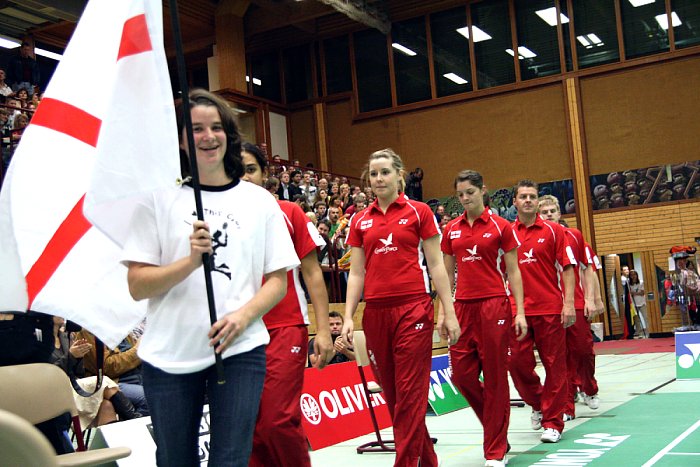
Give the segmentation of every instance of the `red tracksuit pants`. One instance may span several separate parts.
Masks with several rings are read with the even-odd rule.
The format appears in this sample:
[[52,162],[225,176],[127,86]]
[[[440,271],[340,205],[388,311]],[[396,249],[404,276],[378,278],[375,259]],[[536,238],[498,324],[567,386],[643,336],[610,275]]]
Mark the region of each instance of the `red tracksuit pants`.
[[397,297],[375,301],[368,301],[363,316],[363,328],[365,333],[368,351],[376,375],[380,381],[392,419],[396,452],[394,467],[417,467],[419,459],[422,467],[437,467],[437,459],[425,423],[431,363],[434,310],[431,298],[427,295],[422,296]]
[[307,357],[308,333],[306,326],[290,326],[269,330],[270,342],[266,350],[267,363],[265,380],[254,434],[253,447],[249,467],[307,467],[311,466],[307,443],[301,420],[302,416],[299,400],[301,396]]
[[598,393],[598,386],[595,377],[595,355],[593,349],[593,340],[589,322],[584,315],[584,309],[576,309],[576,323],[566,329],[567,363],[567,380],[568,388],[566,405],[564,413],[575,416],[575,409],[574,398],[579,385],[582,391],[588,395],[594,395]]
[[[565,408],[567,395],[566,350],[566,333],[561,323],[561,314],[538,316],[527,316],[528,332],[525,338],[521,341],[517,341],[513,330],[511,340],[511,351],[510,372],[515,386],[523,400],[534,409],[542,412],[542,426],[563,432],[564,424],[562,417]],[[544,387],[535,371],[536,362],[534,354],[534,345],[536,345],[539,355],[546,372]]]
[[[507,449],[507,435],[510,411],[510,398],[508,376],[508,357],[512,320],[512,312],[509,300],[505,296],[480,300],[455,302],[455,309],[462,333],[459,341],[451,346],[449,352],[453,380],[476,414],[483,426],[484,434],[484,455],[486,459],[504,459]],[[479,381],[479,375],[483,371],[484,384]]]

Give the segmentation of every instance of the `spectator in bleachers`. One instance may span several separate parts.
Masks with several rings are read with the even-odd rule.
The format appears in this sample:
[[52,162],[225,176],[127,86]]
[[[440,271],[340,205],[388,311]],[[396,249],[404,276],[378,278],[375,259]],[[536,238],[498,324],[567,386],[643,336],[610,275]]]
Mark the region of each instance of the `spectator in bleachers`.
[[352,203],[352,199],[350,195],[350,188],[347,183],[343,183],[340,187],[339,199],[341,203],[340,207],[344,210],[348,208]]
[[328,190],[328,182],[327,178],[323,177],[318,180],[317,184],[317,188],[319,192],[322,190],[326,191],[327,194]]
[[423,196],[422,189],[422,182],[424,174],[422,169],[419,167],[409,174],[408,179],[406,183],[406,190],[405,194],[411,199],[419,201],[422,201]]
[[40,71],[35,57],[33,40],[26,38],[22,43],[17,54],[10,60],[7,69],[7,79],[12,88],[15,93],[21,88],[26,88],[29,94],[33,94],[35,86],[38,86],[40,82]]
[[9,116],[8,119],[8,126],[10,129],[14,129],[14,122],[16,117],[21,114],[21,104],[19,100],[15,98],[11,97],[6,99],[6,107],[8,107]]
[[328,205],[330,201],[327,190],[319,188],[317,192],[316,201],[321,201]]
[[6,77],[6,73],[4,69],[0,68],[0,95],[7,97],[13,95],[13,92],[11,88],[5,81]]
[[28,108],[29,100],[29,96],[28,92],[26,88],[21,88],[17,91],[16,96],[16,97],[20,102],[20,106],[24,109]]
[[[329,323],[331,339],[334,344],[334,352],[331,359],[326,362],[330,364],[342,363],[355,360],[354,348],[350,345],[344,343],[341,334],[344,320],[342,315],[334,310],[329,313]],[[315,337],[309,341],[308,349],[309,363],[310,367],[315,365],[319,357],[315,354],[314,347]]]
[[266,180],[265,185],[265,189],[273,195],[277,199],[279,199],[278,191],[280,186],[280,182],[278,178],[271,176]]
[[320,221],[326,218],[327,216],[327,206],[325,202],[323,201],[317,201],[314,205],[314,211],[318,220]]
[[367,207],[366,197],[363,193],[359,193],[354,197],[352,205],[348,206],[344,213],[344,218],[349,219],[356,213],[361,211]]
[[331,206],[328,210],[328,218],[331,225],[330,229],[329,236],[333,236],[338,228],[341,215],[340,207],[335,206]]
[[442,216],[443,218],[445,214],[445,209],[444,205],[440,204],[438,204],[436,208],[435,213],[436,219],[439,224],[442,220]]
[[280,186],[277,193],[280,200],[293,201],[294,195],[301,194],[301,190],[296,186],[290,183],[290,174],[287,172],[282,172],[280,176]]
[[314,184],[312,180],[312,176],[313,172],[308,171],[303,174],[302,182],[299,186],[302,192],[305,196],[310,205],[314,204],[316,198],[317,188]]

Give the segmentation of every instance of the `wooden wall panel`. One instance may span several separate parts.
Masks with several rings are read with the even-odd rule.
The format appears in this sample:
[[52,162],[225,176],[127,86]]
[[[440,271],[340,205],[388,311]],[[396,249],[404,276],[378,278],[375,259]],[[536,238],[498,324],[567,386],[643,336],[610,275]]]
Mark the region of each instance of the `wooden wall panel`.
[[316,145],[315,126],[312,107],[292,112],[289,116],[291,131],[291,158],[300,160],[302,167],[311,161],[315,167],[319,167],[318,153]]
[[332,171],[358,176],[370,152],[390,146],[400,154],[409,170],[419,166],[425,170],[424,198],[440,197],[451,191],[450,187],[455,174],[462,169],[471,168],[482,172],[490,187],[503,187],[512,185],[521,178],[531,178],[541,182],[571,178],[570,162],[563,92],[561,83],[539,88],[408,113],[397,114],[379,119],[352,122],[351,102],[345,101],[328,104],[329,154]]
[[[596,239],[599,256],[621,253],[642,252],[650,252],[655,265],[667,272],[669,249],[675,245],[696,245],[695,238],[700,236],[700,201],[696,202],[683,202],[662,206],[594,214],[594,220],[596,228]],[[652,332],[670,332],[681,323],[678,307],[671,307],[660,321],[662,329],[652,329]],[[647,288],[652,289],[652,285],[648,284]],[[647,283],[652,279],[647,278]]]
[[592,175],[622,170],[683,162],[698,159],[698,148],[700,144],[700,119],[698,115],[700,104],[700,57],[686,59],[581,79],[581,92],[589,166]]

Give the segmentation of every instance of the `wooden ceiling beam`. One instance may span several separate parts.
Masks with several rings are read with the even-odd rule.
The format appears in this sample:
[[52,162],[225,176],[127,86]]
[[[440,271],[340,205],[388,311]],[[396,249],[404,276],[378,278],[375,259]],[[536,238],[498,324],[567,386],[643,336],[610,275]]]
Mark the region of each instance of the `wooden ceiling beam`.
[[353,20],[372,28],[377,29],[386,35],[391,31],[391,24],[386,14],[371,6],[364,0],[318,0],[321,2],[334,8],[335,10],[344,14]]
[[283,5],[267,0],[253,0],[253,3],[260,7],[247,13],[244,20],[246,37],[250,37],[288,26],[293,26],[298,27],[303,30],[308,31],[308,22],[329,14],[334,13],[333,9],[319,2],[297,2],[290,4]]

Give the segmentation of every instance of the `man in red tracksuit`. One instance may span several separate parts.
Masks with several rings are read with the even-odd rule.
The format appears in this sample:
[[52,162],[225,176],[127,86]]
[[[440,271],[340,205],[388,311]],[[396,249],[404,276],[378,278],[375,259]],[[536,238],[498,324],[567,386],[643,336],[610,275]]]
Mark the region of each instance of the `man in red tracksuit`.
[[569,227],[561,221],[561,213],[558,199],[551,195],[544,195],[539,200],[539,213],[544,219],[564,225],[572,251],[579,267],[574,268],[575,276],[575,299],[576,323],[566,329],[567,361],[567,377],[568,391],[566,405],[563,416],[565,422],[575,418],[575,412],[574,399],[577,392],[577,382],[580,367],[583,363],[592,353],[593,343],[589,320],[598,313],[595,306],[593,281],[597,280],[591,267],[589,267],[585,249],[585,242],[580,231]]
[[[562,226],[542,219],[538,214],[538,185],[530,180],[520,180],[515,189],[514,205],[519,215],[512,227],[521,243],[518,251],[518,261],[524,287],[524,304],[528,325],[528,333],[522,341],[516,340],[514,332],[511,341],[511,354],[510,370],[515,386],[524,401],[534,409],[531,418],[533,430],[545,429],[540,438],[542,442],[557,443],[565,426],[562,418],[567,398],[565,328],[574,324],[576,317],[574,306],[574,268],[576,261],[566,238],[566,234]],[[546,372],[544,387],[535,371],[534,345],[536,345],[541,360]],[[564,295],[562,300],[562,290],[559,285],[564,282]]]
[[[461,327],[460,341],[451,345],[449,350],[452,379],[468,402],[483,425],[484,433],[484,455],[487,467],[501,467],[505,465],[505,456],[508,450],[507,433],[509,424],[510,400],[508,377],[508,359],[511,329],[513,325],[516,335],[524,338],[527,332],[523,302],[522,284],[518,264],[517,250],[519,243],[509,222],[484,207],[484,191],[483,179],[477,171],[465,170],[457,175],[454,186],[465,213],[447,224],[441,243],[446,269],[451,272],[457,269],[457,283],[455,295],[455,311]],[[504,263],[517,308],[516,318],[512,317],[504,276],[500,267]],[[448,274],[450,285],[454,287],[454,274]],[[483,370],[483,385],[478,378]]]

